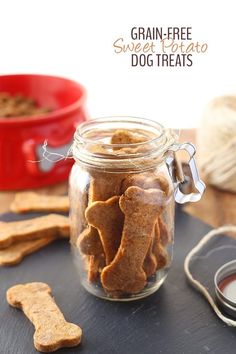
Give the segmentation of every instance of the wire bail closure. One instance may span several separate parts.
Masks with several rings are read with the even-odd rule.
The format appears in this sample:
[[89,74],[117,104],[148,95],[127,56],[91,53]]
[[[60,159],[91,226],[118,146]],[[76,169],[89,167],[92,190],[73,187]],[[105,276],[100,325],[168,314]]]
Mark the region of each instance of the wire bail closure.
[[[190,143],[184,143],[182,144],[174,144],[169,147],[168,151],[174,153],[167,157],[166,162],[168,170],[174,184],[174,193],[175,201],[179,203],[179,204],[183,204],[187,202],[196,202],[200,200],[204,192],[206,187],[204,183],[200,178],[194,156],[196,152],[194,145]],[[181,165],[179,164],[175,155],[179,150],[185,150],[189,154],[189,158],[188,165],[190,169],[192,176],[193,183],[195,187],[198,192],[194,192],[187,194],[183,193],[181,188],[183,184],[186,180],[186,177],[183,172]]]

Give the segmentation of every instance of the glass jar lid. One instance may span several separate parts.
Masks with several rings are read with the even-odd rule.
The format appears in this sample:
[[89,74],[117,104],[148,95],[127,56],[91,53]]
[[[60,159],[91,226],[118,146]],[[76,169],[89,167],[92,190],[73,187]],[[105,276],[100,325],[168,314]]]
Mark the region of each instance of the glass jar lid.
[[[178,144],[178,134],[173,130],[165,128],[159,123],[155,121],[138,117],[120,116],[112,116],[90,120],[81,124],[77,129],[74,136],[74,141],[72,149],[74,159],[88,168],[99,169],[109,173],[120,173],[127,172],[131,173],[141,171],[149,170],[156,167],[160,163],[165,162],[174,185],[174,190],[175,200],[179,203],[184,203],[190,201],[196,202],[200,199],[205,189],[205,185],[200,179],[194,158],[195,152],[195,147],[190,143]],[[182,187],[185,181],[185,176],[181,170],[181,166],[177,162],[176,154],[179,150],[183,150],[187,151],[189,158],[188,164],[192,175],[193,184],[195,191],[185,195]],[[125,134],[133,137],[127,144],[127,138],[124,142],[120,136]],[[112,138],[116,135],[116,140]]]
[[215,289],[217,300],[219,304],[223,309],[226,313],[236,318],[236,259],[225,264],[219,268],[215,275],[214,281],[215,285]]
[[[73,155],[75,159],[85,164],[93,166],[97,168],[110,168],[118,170],[131,169],[137,170],[151,167],[164,159],[164,155],[168,150],[168,148],[178,140],[177,134],[172,130],[166,129],[158,122],[143,118],[123,116],[115,116],[113,117],[107,117],[90,120],[81,124],[77,129],[74,136]],[[124,132],[129,132],[137,138],[137,142],[127,143],[121,142],[112,142],[111,138],[113,134],[120,131]]]

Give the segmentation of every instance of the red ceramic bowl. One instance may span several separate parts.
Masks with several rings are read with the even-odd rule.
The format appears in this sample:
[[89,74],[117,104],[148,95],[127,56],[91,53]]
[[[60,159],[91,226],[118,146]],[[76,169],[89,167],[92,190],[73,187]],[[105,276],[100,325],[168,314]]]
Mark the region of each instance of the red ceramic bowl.
[[73,135],[77,125],[86,119],[86,115],[84,106],[85,100],[85,89],[79,84],[68,79],[57,77],[41,75],[33,75],[23,74],[21,75],[10,75],[0,76],[0,92],[6,92],[13,95],[18,94],[35,99],[38,104],[43,107],[49,107],[53,110],[49,113],[28,117],[20,117],[6,118],[0,117],[0,190],[21,189],[32,188],[55,183],[67,179],[73,162],[73,159],[62,160],[57,162],[58,157],[55,155],[50,156],[50,159],[55,161],[48,161],[43,155],[43,146],[45,141],[47,141],[47,150],[65,155],[72,143]]

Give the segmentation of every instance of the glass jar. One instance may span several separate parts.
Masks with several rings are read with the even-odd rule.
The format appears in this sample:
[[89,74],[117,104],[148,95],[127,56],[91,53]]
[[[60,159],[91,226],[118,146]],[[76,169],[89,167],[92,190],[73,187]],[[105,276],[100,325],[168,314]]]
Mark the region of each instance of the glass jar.
[[[199,179],[193,157],[195,151],[193,145],[187,143],[183,145],[177,144],[177,136],[173,131],[166,129],[156,122],[140,118],[128,117],[108,117],[89,121],[80,125],[74,134],[73,154],[75,162],[71,172],[69,193],[70,197],[71,242],[75,264],[83,286],[91,293],[101,298],[124,301],[142,298],[156,291],[164,281],[171,266],[174,235],[174,203],[175,199],[180,203],[199,200],[204,190],[204,185]],[[197,193],[184,194],[182,190],[183,175],[176,158],[176,150],[185,149],[191,154],[189,163]]]

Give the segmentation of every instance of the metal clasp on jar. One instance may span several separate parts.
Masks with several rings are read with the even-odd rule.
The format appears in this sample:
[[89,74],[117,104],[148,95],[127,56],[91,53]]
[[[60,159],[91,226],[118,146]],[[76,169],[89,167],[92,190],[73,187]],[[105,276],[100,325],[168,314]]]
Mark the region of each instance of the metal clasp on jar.
[[[204,183],[200,178],[199,175],[194,156],[196,152],[194,145],[190,143],[185,143],[181,144],[174,144],[169,147],[168,151],[174,153],[167,157],[166,162],[170,175],[174,184],[174,191],[175,201],[181,204],[188,202],[196,202],[200,200],[204,192],[206,187]],[[185,150],[189,156],[188,165],[191,172],[191,176],[194,187],[196,188],[197,192],[192,192],[187,194],[183,192],[184,186],[188,178],[184,174],[181,166],[178,162],[175,155],[177,151],[181,150]]]

